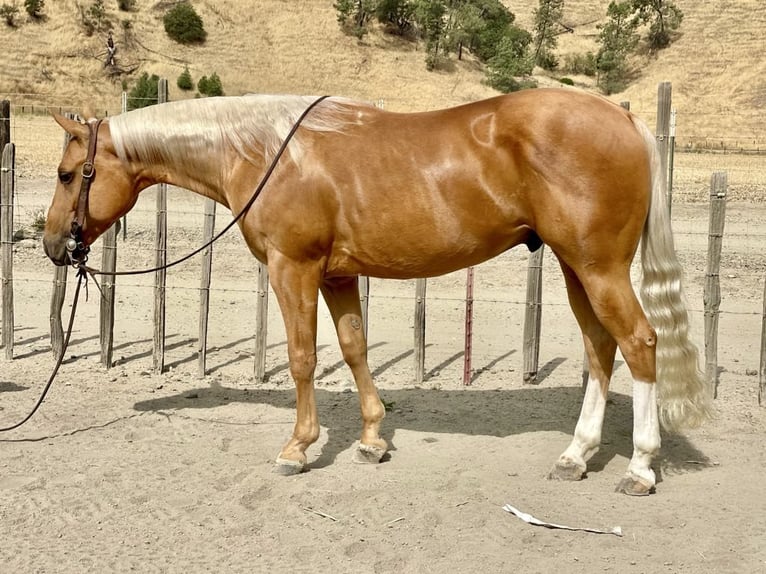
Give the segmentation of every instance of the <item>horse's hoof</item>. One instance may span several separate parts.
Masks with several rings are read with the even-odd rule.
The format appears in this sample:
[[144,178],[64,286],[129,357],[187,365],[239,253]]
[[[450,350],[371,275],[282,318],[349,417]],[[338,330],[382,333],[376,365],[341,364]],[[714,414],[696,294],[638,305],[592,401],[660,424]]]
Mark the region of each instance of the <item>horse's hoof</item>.
[[291,476],[299,474],[305,470],[305,464],[302,462],[281,458],[277,458],[273,471],[277,474],[284,476]]
[[386,452],[385,448],[378,447],[370,445],[365,445],[360,443],[355,452],[353,459],[355,463],[366,464],[378,464]]
[[565,463],[557,462],[546,477],[550,480],[573,481],[582,480],[586,471],[586,467],[571,461]]
[[616,492],[622,493],[631,496],[647,496],[655,492],[655,486],[632,475],[628,475],[621,480],[616,489]]

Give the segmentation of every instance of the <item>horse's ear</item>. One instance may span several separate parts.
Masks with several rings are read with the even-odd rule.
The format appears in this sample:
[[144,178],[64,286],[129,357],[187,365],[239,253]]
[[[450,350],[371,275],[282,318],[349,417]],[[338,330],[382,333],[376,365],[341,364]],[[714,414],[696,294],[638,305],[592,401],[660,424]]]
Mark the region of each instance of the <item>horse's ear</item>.
[[91,105],[88,104],[84,106],[82,116],[85,120],[86,122],[97,117]]
[[88,129],[86,125],[61,115],[57,113],[53,113],[53,116],[56,122],[67,132],[74,137],[84,138],[88,136]]

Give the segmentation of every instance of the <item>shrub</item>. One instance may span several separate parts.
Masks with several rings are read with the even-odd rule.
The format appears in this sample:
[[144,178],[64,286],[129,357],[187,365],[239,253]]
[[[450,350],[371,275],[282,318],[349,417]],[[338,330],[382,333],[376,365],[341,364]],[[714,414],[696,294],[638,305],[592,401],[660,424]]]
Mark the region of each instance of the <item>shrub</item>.
[[193,90],[194,84],[189,70],[187,65],[177,79],[177,84],[178,88],[184,91],[188,91]]
[[156,104],[158,101],[158,84],[160,79],[155,73],[150,77],[147,72],[144,72],[137,82],[135,86],[129,91],[127,99],[127,109],[131,110]]
[[585,75],[590,77],[595,76],[597,71],[596,56],[591,52],[587,52],[588,53],[567,54],[564,58],[563,70],[568,73]]
[[575,86],[574,82],[571,78],[565,77],[563,77],[559,79],[559,83],[570,86]]
[[135,8],[136,0],[118,0],[118,6],[121,11],[125,11],[127,12],[131,11]]
[[555,70],[559,65],[558,59],[556,57],[552,52],[548,51],[542,51],[538,55],[537,64],[541,67],[546,70],[551,71]]
[[77,3],[80,13],[81,21],[87,35],[91,36],[95,33],[110,29],[112,25],[106,14],[106,10],[104,6],[103,0],[95,0],[87,9]]
[[15,19],[19,11],[18,7],[14,4],[3,4],[0,8],[0,16],[5,20],[6,24],[10,27],[15,27],[16,24]]
[[180,43],[185,44],[201,43],[205,41],[207,35],[201,18],[197,13],[193,6],[187,3],[182,3],[177,5],[167,12],[163,18],[164,27],[166,32],[170,38]]
[[25,9],[31,18],[39,20],[43,17],[42,12],[44,5],[44,0],[25,0],[24,3]]
[[215,71],[210,77],[204,76],[199,80],[197,87],[200,94],[211,97],[224,95],[221,80]]

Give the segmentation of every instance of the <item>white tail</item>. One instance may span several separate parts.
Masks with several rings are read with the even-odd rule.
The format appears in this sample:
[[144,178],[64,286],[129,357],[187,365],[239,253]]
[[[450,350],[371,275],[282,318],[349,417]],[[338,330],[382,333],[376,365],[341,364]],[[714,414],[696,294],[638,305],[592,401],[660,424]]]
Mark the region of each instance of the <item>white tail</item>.
[[657,377],[660,421],[667,430],[698,426],[712,415],[711,393],[698,366],[699,356],[698,348],[689,340],[689,321],[682,288],[683,271],[675,252],[666,195],[666,183],[663,177],[655,137],[642,121],[634,118],[634,123],[645,140],[650,158],[652,179],[652,191],[649,214],[643,230],[641,251],[642,267],[642,277],[640,295],[648,320],[657,333]]

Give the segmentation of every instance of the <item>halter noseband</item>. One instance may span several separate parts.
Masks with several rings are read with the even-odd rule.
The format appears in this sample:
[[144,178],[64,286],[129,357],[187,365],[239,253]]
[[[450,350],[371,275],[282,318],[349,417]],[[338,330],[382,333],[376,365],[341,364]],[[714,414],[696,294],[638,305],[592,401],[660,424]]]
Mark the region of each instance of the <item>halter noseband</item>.
[[100,119],[94,122],[88,122],[89,134],[87,155],[82,167],[82,178],[80,190],[76,206],[75,216],[71,224],[70,237],[65,244],[73,265],[78,266],[85,263],[90,249],[84,243],[82,236],[82,228],[85,222],[90,187],[95,176],[95,166],[94,166],[97,143],[98,130],[102,120]]

